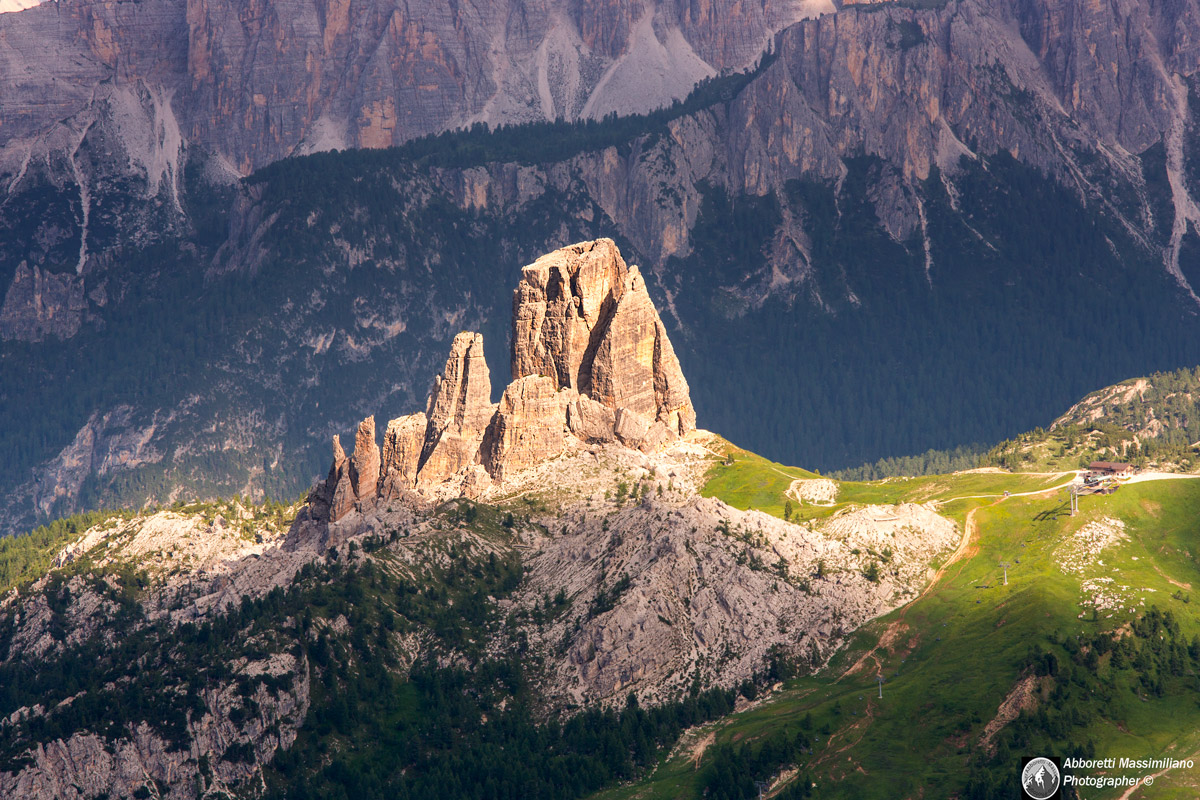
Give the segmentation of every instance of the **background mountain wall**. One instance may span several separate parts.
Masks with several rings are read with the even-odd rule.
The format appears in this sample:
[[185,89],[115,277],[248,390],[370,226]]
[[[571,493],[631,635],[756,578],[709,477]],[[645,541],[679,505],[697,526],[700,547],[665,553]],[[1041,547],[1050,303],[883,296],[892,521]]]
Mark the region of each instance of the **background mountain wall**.
[[333,148],[390,146],[417,136],[475,122],[495,124],[645,111],[686,95],[696,81],[726,69],[744,69],[755,61],[776,31],[808,15],[833,10],[829,0],[736,3],[725,0],[701,3],[647,0],[575,3],[564,0],[487,0],[465,3],[393,3],[382,0],[152,0],[138,3],[68,0],[0,16],[0,59],[11,66],[0,79],[0,138],[7,142],[39,137],[51,126],[139,86],[167,97],[189,143],[214,151],[241,175],[284,156]]

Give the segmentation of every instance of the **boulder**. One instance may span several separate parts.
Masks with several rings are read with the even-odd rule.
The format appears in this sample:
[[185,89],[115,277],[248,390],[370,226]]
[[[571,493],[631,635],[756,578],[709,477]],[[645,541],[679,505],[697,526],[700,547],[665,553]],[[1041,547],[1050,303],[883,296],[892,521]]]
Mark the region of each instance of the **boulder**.
[[490,475],[482,465],[476,465],[465,472],[462,479],[462,483],[460,491],[462,496],[472,500],[478,499],[487,488],[491,486],[492,480]]
[[568,427],[572,434],[586,443],[604,443],[613,441],[615,437],[615,411],[585,395],[580,395],[567,405],[567,419]]
[[638,447],[639,449],[646,453],[650,453],[673,441],[678,437],[678,433],[662,420],[657,420],[649,426]]
[[636,449],[640,448],[645,440],[652,424],[645,417],[627,408],[621,408],[616,411],[615,418],[615,435],[620,442],[628,447]]
[[330,502],[326,518],[331,522],[335,522],[341,518],[353,508],[355,497],[349,471],[349,462],[340,443],[340,439],[336,434],[333,438],[333,465],[326,483]]

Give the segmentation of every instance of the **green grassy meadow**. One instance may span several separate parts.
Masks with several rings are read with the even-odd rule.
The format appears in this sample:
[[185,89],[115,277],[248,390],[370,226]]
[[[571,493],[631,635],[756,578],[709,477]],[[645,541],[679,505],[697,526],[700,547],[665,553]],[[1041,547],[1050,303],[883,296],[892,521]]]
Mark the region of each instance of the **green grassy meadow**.
[[[910,478],[896,478],[867,482],[840,482],[837,500],[832,505],[792,502],[793,519],[804,520],[825,518],[851,505],[937,501],[941,502],[964,497],[1002,497],[1005,491],[1015,494],[1041,490],[1065,483],[1070,477],[1069,473],[1054,471],[1045,473],[971,472]],[[793,481],[822,478],[818,473],[777,463],[724,442],[720,453],[726,458],[712,466],[701,494],[717,498],[741,510],[753,509],[784,518],[787,499],[785,494]]]
[[[828,515],[852,504],[940,500],[943,514],[974,525],[969,545],[918,600],[868,624],[818,673],[793,680],[759,704],[694,733],[645,780],[597,795],[604,798],[698,798],[718,783],[713,759],[733,753],[766,761],[778,741],[807,739],[812,751],[761,769],[761,778],[775,781],[768,796],[838,798],[983,798],[1016,796],[1021,755],[1200,758],[1200,575],[1200,480],[1164,480],[1125,486],[1111,496],[1084,496],[1073,518],[1064,490],[1026,497],[1002,497],[1057,486],[1067,478],[1043,474],[969,473],[843,485],[835,506],[796,506],[794,519]],[[714,466],[704,493],[735,505],[783,516],[783,494],[792,479],[815,475],[732,450],[733,464]],[[1071,539],[1087,525],[1123,521],[1125,537],[1105,547],[1071,573],[1059,565]],[[1166,773],[1132,798],[1200,797],[1200,768]],[[1008,694],[1024,680],[1031,702],[984,745],[981,738]],[[1115,595],[1114,608],[1094,608],[1084,582]],[[1081,798],[1117,798],[1125,790],[1085,788]],[[1151,608],[1170,613],[1165,628],[1148,627]],[[692,744],[713,737],[697,760]],[[807,795],[796,784],[814,782]],[[797,777],[781,768],[795,763]],[[876,676],[884,676],[881,700]],[[1009,564],[1006,586],[1001,562]]]

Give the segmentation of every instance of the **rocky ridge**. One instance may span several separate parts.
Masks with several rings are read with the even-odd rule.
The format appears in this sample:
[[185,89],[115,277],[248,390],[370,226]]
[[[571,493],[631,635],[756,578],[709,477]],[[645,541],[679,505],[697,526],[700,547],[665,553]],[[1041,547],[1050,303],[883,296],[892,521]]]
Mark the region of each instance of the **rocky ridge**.
[[491,402],[491,382],[480,333],[462,332],[455,337],[442,373],[435,378],[425,410],[388,422],[381,456],[373,415],[359,423],[353,454],[347,458],[337,435],[333,441],[333,461],[327,479],[311,493],[309,503],[311,517],[319,522],[337,522],[354,508],[415,494],[428,500],[460,496],[479,498],[502,490],[511,477],[586,444],[613,442],[648,453],[697,429],[687,383],[637,266],[627,266],[613,241],[602,239],[561,248],[525,267],[513,301],[512,380],[497,405]]
[[[5,633],[3,665],[53,663],[101,643],[100,656],[119,649],[122,638],[209,620],[248,597],[260,597],[277,587],[286,586],[312,555],[280,550],[286,531],[235,502],[223,505],[214,515],[187,508],[112,520],[93,526],[60,551],[50,573],[31,585],[0,597],[0,616],[13,625]],[[150,785],[163,797],[196,796],[195,791],[221,793],[253,779],[279,747],[289,747],[309,708],[309,673],[304,658],[277,646],[270,636],[252,635],[244,649],[199,689],[185,725],[170,735],[159,724],[137,721],[105,731],[82,729],[39,743],[0,772],[0,796],[45,799],[139,796]],[[19,707],[0,721],[0,738],[10,745],[23,731],[87,693],[83,692],[56,705]],[[139,570],[145,585],[138,602],[128,605],[131,588],[121,570]],[[158,680],[172,682],[155,652],[153,670],[164,669]],[[166,695],[190,690],[173,685]],[[241,758],[221,758],[240,751]]]
[[[512,377],[498,404],[489,403],[490,378],[478,334],[465,332],[456,337],[442,374],[435,378],[426,410],[390,421],[379,456],[373,416],[359,423],[354,454],[347,456],[336,438],[329,477],[315,487],[283,546],[290,551],[325,550],[407,527],[410,538],[440,540],[440,523],[422,515],[474,500],[530,510],[529,524],[517,527],[528,579],[503,608],[523,614],[551,595],[566,597],[567,609],[551,624],[521,633],[548,659],[545,693],[553,704],[616,703],[631,691],[651,703],[676,697],[695,680],[729,686],[756,674],[772,654],[819,666],[863,622],[912,598],[926,579],[928,563],[959,541],[956,527],[930,507],[909,504],[848,509],[818,524],[797,525],[700,496],[706,473],[726,444],[697,428],[685,379],[636,267],[628,267],[610,239],[563,247],[525,267],[513,300]],[[500,656],[513,644],[501,636],[490,647]],[[355,464],[378,465],[380,478],[362,472]]]
[[[229,721],[244,701],[235,683],[205,689],[201,696],[209,712],[189,724],[189,748],[181,751],[142,723],[130,737],[111,742],[96,733],[78,733],[40,748],[30,755],[31,765],[16,774],[0,772],[0,791],[4,796],[46,800],[65,798],[135,797],[152,785],[162,798],[195,797],[196,787],[215,796],[228,795],[231,787],[245,784],[260,773],[259,762],[269,759],[279,747],[289,748],[308,709],[308,685],[306,671],[290,654],[280,654],[261,662],[247,661],[234,665],[237,675],[251,678],[301,675],[289,691],[273,694],[260,688],[252,698],[262,716],[241,727]],[[250,763],[233,763],[218,756],[234,746],[251,747]],[[28,709],[9,724],[38,715],[41,709]],[[212,766],[205,771],[196,768],[201,759]]]
[[[377,563],[424,581],[449,564],[448,553],[471,553],[476,560],[519,552],[526,576],[515,593],[496,604],[501,615],[519,619],[538,612],[545,598],[560,593],[566,603],[548,624],[503,628],[487,645],[496,657],[526,647],[545,662],[542,689],[546,705],[621,704],[631,691],[648,704],[685,695],[693,682],[734,686],[760,673],[768,659],[782,656],[812,668],[825,662],[857,626],[915,596],[926,579],[929,562],[955,545],[960,531],[928,506],[853,507],[821,523],[795,524],[698,496],[699,489],[725,443],[711,434],[696,430],[647,453],[614,441],[595,442],[492,487],[492,501],[517,513],[503,540],[465,521],[473,503],[461,497],[433,508],[412,491],[398,501],[358,503],[335,523],[300,514],[288,532],[235,502],[200,512],[186,508],[102,523],[63,548],[50,575],[0,601],[0,623],[14,613],[7,658],[51,663],[96,639],[111,640],[126,565],[144,570],[149,585],[139,601],[148,625],[183,626],[205,623],[285,588],[314,564],[329,563],[353,570]],[[258,635],[245,643],[255,655],[234,660],[229,680],[209,685],[202,696],[206,711],[189,719],[183,750],[143,723],[109,744],[87,729],[37,745],[17,770],[0,773],[0,792],[34,798],[126,796],[153,784],[164,798],[188,798],[199,780],[209,791],[226,791],[253,783],[278,746],[287,749],[306,716],[315,667],[295,658],[290,643]],[[396,638],[402,668],[435,646],[427,631]],[[51,709],[30,706],[0,722],[0,735],[9,736]],[[345,617],[317,623],[313,631],[350,635]],[[242,709],[248,680],[256,710],[248,719]],[[254,753],[249,759],[218,758],[232,748]],[[71,619],[65,636],[54,631]]]
[[[913,598],[925,581],[927,565],[959,540],[955,525],[924,506],[872,507],[855,510],[811,526],[790,524],[760,512],[739,512],[716,500],[668,492],[659,501],[656,481],[649,479],[653,498],[611,515],[599,516],[585,504],[571,506],[554,522],[568,533],[545,537],[528,563],[530,577],[525,602],[565,586],[574,611],[539,633],[537,639],[547,650],[568,641],[565,656],[553,663],[548,689],[567,703],[617,702],[631,690],[647,701],[664,701],[685,692],[692,679],[723,685],[759,674],[772,655],[792,658],[810,669],[824,664],[851,633],[866,621]],[[612,611],[590,613],[617,594]],[[659,469],[663,477],[680,468]]]
[[[733,686],[760,673],[770,657],[788,658],[809,669],[823,665],[861,624],[914,598],[928,578],[928,564],[957,545],[962,532],[931,505],[853,506],[821,521],[797,525],[757,511],[742,511],[700,494],[705,476],[727,444],[708,432],[696,431],[647,453],[615,442],[590,444],[489,488],[487,501],[520,514],[512,530],[522,555],[526,578],[512,597],[499,602],[504,615],[526,614],[561,592],[566,604],[547,625],[521,627],[517,643],[502,635],[489,643],[489,651],[499,658],[516,646],[528,647],[546,660],[541,689],[549,705],[622,704],[631,691],[648,704],[684,695],[698,675],[702,685]],[[332,523],[301,514],[282,547],[319,553],[343,549],[391,530],[408,531],[394,551],[419,571],[429,548],[468,541],[485,550],[496,545],[464,528],[446,528],[444,520],[472,504],[463,497],[446,501],[435,514],[414,510],[404,500],[363,504]]]

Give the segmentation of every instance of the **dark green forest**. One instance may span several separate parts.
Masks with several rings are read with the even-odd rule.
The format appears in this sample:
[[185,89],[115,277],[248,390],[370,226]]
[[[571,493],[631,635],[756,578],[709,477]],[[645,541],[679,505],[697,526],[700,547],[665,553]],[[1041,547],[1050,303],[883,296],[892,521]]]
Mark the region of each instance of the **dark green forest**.
[[105,511],[85,512],[56,520],[24,534],[0,538],[0,596],[14,588],[19,588],[42,577],[49,571],[58,552],[68,543],[88,529],[114,518],[127,518],[133,515],[127,511],[109,512]]
[[[1033,674],[1053,687],[1048,702],[1022,713],[999,733],[993,753],[981,749],[974,754],[962,796],[966,800],[1007,800],[1012,794],[1012,766],[1020,755],[1032,752],[1065,757],[1095,758],[1096,742],[1079,737],[1079,730],[1099,719],[1108,719],[1118,728],[1122,721],[1111,717],[1112,701],[1119,691],[1142,697],[1179,697],[1181,702],[1193,703],[1200,692],[1200,637],[1185,638],[1173,613],[1152,607],[1132,623],[1130,633],[1108,631],[1075,635],[1051,634],[1045,641],[1031,644],[1021,667],[1023,674]],[[1065,787],[1064,796],[1074,796],[1072,787]]]
[[[881,228],[865,196],[880,164],[866,159],[853,162],[839,199],[828,185],[793,182],[786,200],[809,219],[816,270],[812,283],[832,312],[823,314],[807,297],[769,299],[758,309],[747,308],[735,292],[721,290],[764,265],[763,251],[778,212],[769,200],[729,199],[713,191],[696,226],[697,252],[685,263],[673,264],[685,281],[674,302],[685,322],[681,357],[703,425],[752,450],[785,462],[832,471],[878,459],[992,442],[1048,422],[1089,391],[1130,377],[1200,363],[1199,318],[1187,311],[1159,262],[1039,173],[1002,154],[957,179],[959,213],[953,211],[936,175],[925,185],[933,267],[926,283],[920,242],[897,244]],[[858,302],[845,300],[848,286]],[[967,219],[982,238],[966,228]]]
[[1200,367],[1153,374],[1142,381],[1109,387],[1085,398],[1080,408],[1067,413],[1049,430],[1040,427],[999,443],[978,458],[979,464],[1014,469],[1036,466],[1074,469],[1098,460],[1117,460],[1131,463],[1137,468],[1153,467],[1189,471],[1194,468],[1200,454]]

